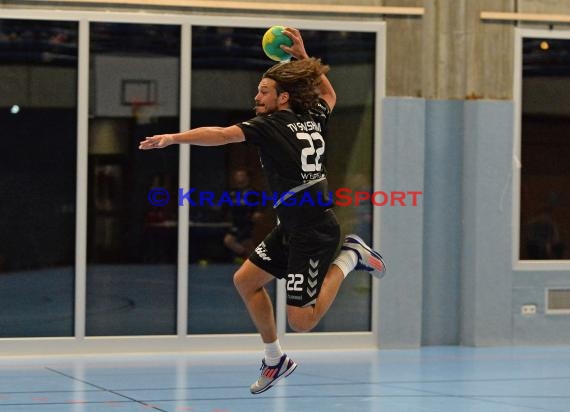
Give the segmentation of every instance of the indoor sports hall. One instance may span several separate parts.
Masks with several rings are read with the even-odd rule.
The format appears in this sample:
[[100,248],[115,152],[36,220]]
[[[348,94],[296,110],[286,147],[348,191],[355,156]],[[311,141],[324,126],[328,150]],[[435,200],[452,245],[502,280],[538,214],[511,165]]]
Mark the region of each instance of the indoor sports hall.
[[[0,0],[0,412],[182,411],[203,412],[299,411],[468,412],[568,412],[570,408],[570,53],[570,2],[549,0],[249,0]],[[327,126],[326,159],[305,124],[296,125],[308,138],[303,165],[325,167],[333,208],[344,234],[355,233],[383,254],[388,272],[381,280],[357,270],[347,275],[331,308],[311,332],[295,333],[287,323],[287,292],[297,287],[297,275],[268,284],[279,343],[299,367],[269,390],[252,396],[250,386],[259,376],[265,347],[234,284],[234,275],[250,253],[266,256],[261,242],[277,223],[272,194],[255,146],[245,143],[220,146],[177,145],[154,151],[139,150],[139,143],[150,136],[208,126],[225,127],[253,118],[261,75],[276,63],[262,51],[263,34],[274,25],[298,28],[308,53],[331,67],[328,76],[336,92],[336,103]],[[239,214],[229,198],[246,189],[256,196],[246,215]]]

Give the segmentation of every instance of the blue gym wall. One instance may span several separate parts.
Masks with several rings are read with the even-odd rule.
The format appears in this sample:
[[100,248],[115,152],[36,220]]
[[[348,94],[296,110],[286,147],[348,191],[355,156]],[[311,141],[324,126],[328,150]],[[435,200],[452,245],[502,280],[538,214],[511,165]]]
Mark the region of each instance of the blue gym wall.
[[[512,195],[513,129],[514,103],[509,101],[476,100],[470,101],[391,97],[383,100],[381,173],[383,190],[424,190],[419,207],[384,207],[381,211],[381,247],[388,259],[389,275],[381,281],[379,325],[380,345],[385,348],[459,344],[478,346],[518,344],[570,344],[570,315],[544,315],[544,289],[549,286],[570,287],[568,272],[516,270],[512,268]],[[521,316],[521,306],[532,302],[539,307],[535,316]]]
[[[380,294],[380,319],[379,330],[381,346],[392,347],[416,347],[421,340],[423,263],[422,242],[425,198],[423,194],[419,199],[418,206],[394,207],[382,207],[381,216],[380,247],[386,257],[388,275],[381,281]],[[381,169],[382,191],[395,191],[424,190],[424,167],[426,108],[424,99],[410,99],[386,98],[383,105],[383,135],[381,147],[382,154]]]

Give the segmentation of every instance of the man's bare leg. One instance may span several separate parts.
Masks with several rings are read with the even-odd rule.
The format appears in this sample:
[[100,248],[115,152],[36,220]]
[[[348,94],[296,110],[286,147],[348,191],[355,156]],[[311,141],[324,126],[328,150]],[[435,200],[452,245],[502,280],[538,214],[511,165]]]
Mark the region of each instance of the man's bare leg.
[[234,275],[234,283],[238,291],[244,302],[252,320],[261,336],[264,343],[270,343],[277,340],[277,335],[273,305],[267,292],[264,286],[275,278],[267,272],[256,266],[248,258]]
[[303,307],[299,307],[288,305],[287,310],[288,321],[291,328],[297,332],[307,332],[314,328],[329,309],[337,294],[344,279],[344,275],[340,268],[333,264],[330,267],[326,275],[316,302],[314,306]]
[[379,252],[375,251],[367,245],[361,238],[353,234],[346,237],[340,252],[326,274],[319,294],[314,305],[303,307],[287,306],[287,312],[289,324],[294,331],[303,332],[307,332],[314,328],[328,310],[333,302],[344,279],[352,270],[357,270],[366,271],[376,278],[382,278],[386,272],[385,262]]

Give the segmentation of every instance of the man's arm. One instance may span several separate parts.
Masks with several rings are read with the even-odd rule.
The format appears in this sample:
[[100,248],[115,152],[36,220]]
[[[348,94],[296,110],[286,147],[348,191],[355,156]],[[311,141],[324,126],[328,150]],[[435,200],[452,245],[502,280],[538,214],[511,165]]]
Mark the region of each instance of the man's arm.
[[325,74],[321,74],[321,82],[319,86],[319,90],[320,96],[328,105],[331,112],[336,103],[336,94],[332,85]]
[[172,134],[165,134],[148,137],[139,143],[139,149],[144,150],[163,148],[173,144],[189,144],[203,146],[215,146],[241,142],[245,141],[245,135],[240,127],[234,125],[229,127],[202,127],[193,129],[183,132]]
[[[291,47],[281,46],[283,50],[290,54],[295,58],[299,60],[309,58],[309,56],[305,49],[302,37],[298,29],[287,27],[282,33],[292,39],[293,43]],[[336,93],[331,83],[325,74],[321,74],[321,81],[319,87],[319,95],[328,105],[331,112],[336,103]]]

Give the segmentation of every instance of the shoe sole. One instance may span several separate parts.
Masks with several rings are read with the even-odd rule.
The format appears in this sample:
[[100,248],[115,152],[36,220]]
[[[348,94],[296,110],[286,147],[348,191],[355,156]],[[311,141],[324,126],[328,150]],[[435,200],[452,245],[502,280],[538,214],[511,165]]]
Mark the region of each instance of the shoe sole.
[[283,378],[287,377],[288,376],[296,369],[298,365],[295,362],[292,367],[284,372],[283,374],[272,381],[271,384],[260,390],[255,392],[250,392],[255,395],[263,393],[271,388]]
[[372,255],[381,261],[383,268],[382,272],[377,269],[373,268],[374,270],[370,273],[376,278],[380,279],[384,277],[386,273],[386,266],[385,262],[383,258],[379,253],[372,249],[357,235],[352,234],[345,237],[352,239],[357,243],[364,248]]

